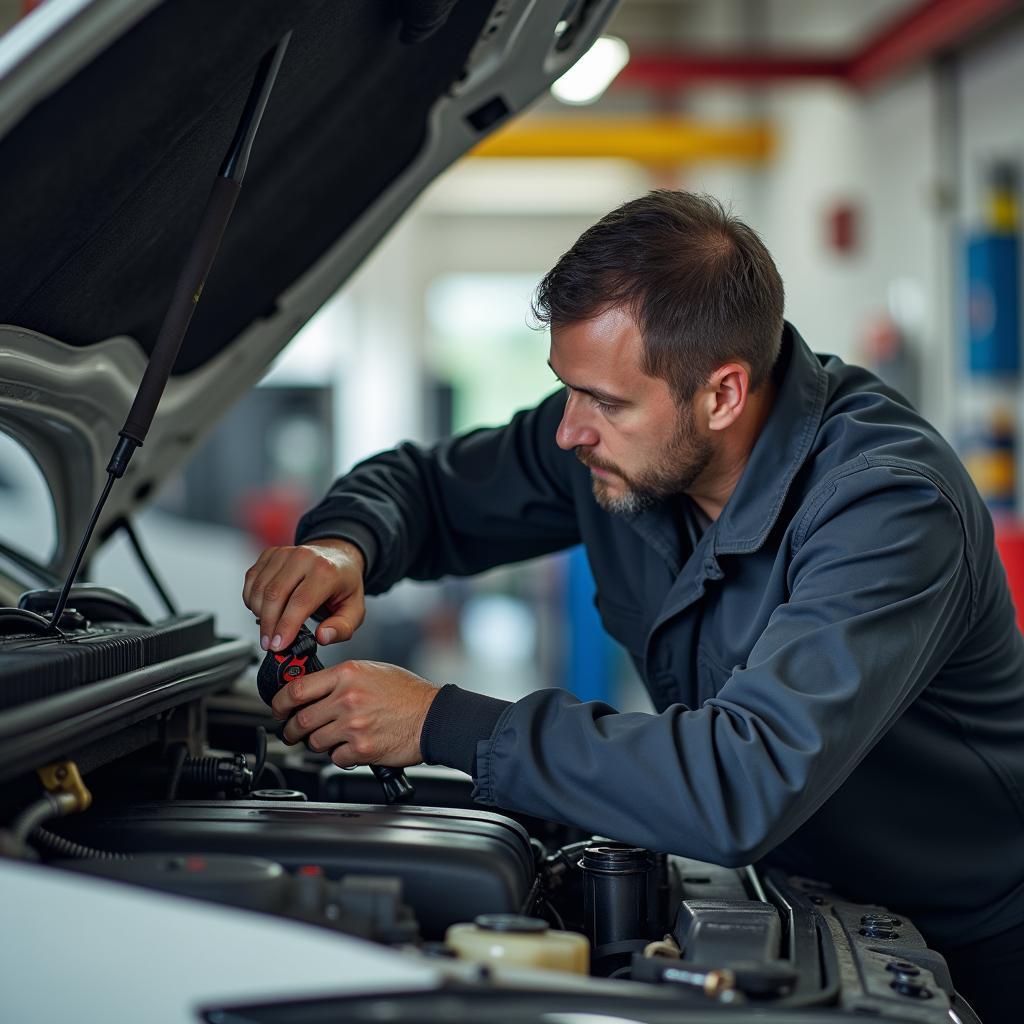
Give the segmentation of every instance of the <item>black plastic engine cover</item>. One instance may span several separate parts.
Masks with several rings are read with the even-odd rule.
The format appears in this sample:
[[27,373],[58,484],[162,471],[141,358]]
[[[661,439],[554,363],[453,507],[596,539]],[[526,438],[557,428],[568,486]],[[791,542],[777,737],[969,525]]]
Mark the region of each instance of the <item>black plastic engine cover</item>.
[[533,854],[526,831],[513,820],[485,811],[315,803],[271,804],[260,801],[176,801],[168,803],[140,803],[121,807],[115,812],[91,812],[61,821],[61,832],[80,842],[108,850],[174,853],[229,853],[277,861],[290,871],[307,864],[319,865],[330,879],[348,875],[393,876],[402,879],[405,902],[412,906],[425,938],[439,938],[448,926],[483,913],[519,913],[534,879]]
[[0,709],[6,710],[164,662],[183,655],[211,648],[218,644],[212,614],[195,613],[174,616],[152,625],[120,621],[95,622],[87,628],[66,631],[63,636],[50,635],[40,636],[23,633],[0,636]]

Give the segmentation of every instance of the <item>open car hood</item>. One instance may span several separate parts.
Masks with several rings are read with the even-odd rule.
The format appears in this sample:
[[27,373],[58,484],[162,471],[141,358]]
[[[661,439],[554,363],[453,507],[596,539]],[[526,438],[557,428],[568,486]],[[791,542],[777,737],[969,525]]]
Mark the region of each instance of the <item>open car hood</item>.
[[54,500],[58,543],[46,569],[64,575],[105,477],[106,465],[152,349],[174,285],[262,56],[289,30],[293,34],[258,135],[241,195],[146,442],[111,495],[96,530],[133,513],[245,391],[258,381],[281,348],[341,285],[426,185],[481,138],[534,100],[591,45],[617,0],[218,0],[63,0],[45,3],[0,39],[0,372],[0,427],[22,443],[42,470]]

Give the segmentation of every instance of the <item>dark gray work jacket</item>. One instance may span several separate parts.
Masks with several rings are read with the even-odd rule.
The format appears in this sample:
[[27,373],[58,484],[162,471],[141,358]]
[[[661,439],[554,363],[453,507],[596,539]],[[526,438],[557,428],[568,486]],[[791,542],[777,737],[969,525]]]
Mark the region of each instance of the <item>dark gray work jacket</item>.
[[[829,881],[851,899],[885,904],[910,916],[930,940],[947,948],[997,933],[1024,920],[1024,653],[988,513],[959,460],[939,434],[898,395],[865,370],[811,352],[793,327],[786,327],[776,403],[721,517],[702,533],[687,528],[686,504],[667,503],[631,517],[611,515],[596,505],[589,471],[553,440],[565,400],[561,391],[499,428],[475,431],[425,450],[409,444],[374,457],[340,480],[300,525],[299,539],[347,535],[369,554],[367,590],[379,593],[400,579],[472,573],[584,542],[593,571],[603,625],[629,651],[649,691],[656,713],[625,713],[548,688],[510,705],[446,686],[422,740],[427,758],[474,771],[479,801],[562,821],[642,846],[734,866],[765,858],[789,871]],[[456,750],[468,742],[476,757],[468,762]]]

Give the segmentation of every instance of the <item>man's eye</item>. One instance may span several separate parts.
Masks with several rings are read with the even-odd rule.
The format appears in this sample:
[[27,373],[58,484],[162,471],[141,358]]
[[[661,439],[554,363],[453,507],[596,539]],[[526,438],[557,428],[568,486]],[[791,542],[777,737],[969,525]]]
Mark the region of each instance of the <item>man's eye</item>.
[[616,412],[619,408],[617,405],[605,403],[595,398],[593,400],[594,404],[602,413],[609,414]]

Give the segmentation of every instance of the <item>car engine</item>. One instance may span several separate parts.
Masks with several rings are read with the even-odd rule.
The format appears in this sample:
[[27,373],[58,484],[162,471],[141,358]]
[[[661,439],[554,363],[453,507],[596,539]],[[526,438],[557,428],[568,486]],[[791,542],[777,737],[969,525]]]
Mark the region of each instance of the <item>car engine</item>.
[[268,715],[248,694],[219,694],[158,717],[161,737],[89,771],[90,807],[60,816],[40,805],[84,786],[75,761],[59,762],[40,773],[49,790],[45,801],[26,802],[27,777],[12,788],[23,796],[4,813],[3,852],[44,862],[55,871],[80,873],[289,919],[352,936],[447,965],[475,965],[474,985],[502,985],[502,972],[513,968],[622,985],[623,998],[655,993],[682,1007],[825,1008],[900,1019],[948,1021],[956,998],[944,960],[927,945],[912,923],[881,907],[852,904],[818,882],[749,869],[729,869],[581,833],[565,825],[484,809],[472,803],[470,779],[447,769],[413,769],[414,804],[383,804],[379,782],[365,769],[340,771],[323,756],[267,738]]

